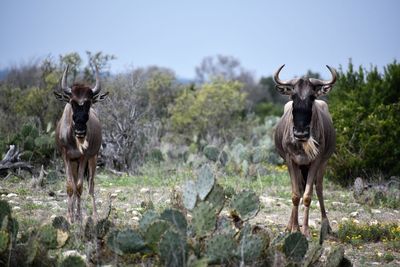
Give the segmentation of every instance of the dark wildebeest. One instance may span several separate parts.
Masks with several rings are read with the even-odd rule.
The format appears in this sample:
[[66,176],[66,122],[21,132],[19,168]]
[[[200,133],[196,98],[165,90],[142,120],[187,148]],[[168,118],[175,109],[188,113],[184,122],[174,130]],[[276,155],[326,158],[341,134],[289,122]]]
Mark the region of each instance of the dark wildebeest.
[[280,80],[279,74],[284,65],[282,65],[276,72],[274,76],[276,87],[281,94],[288,95],[292,98],[284,107],[284,114],[277,125],[275,133],[275,145],[279,154],[285,161],[287,165],[291,180],[293,206],[291,216],[287,228],[290,231],[299,231],[298,214],[298,208],[301,197],[305,206],[302,232],[305,236],[309,237],[308,219],[314,184],[316,185],[316,191],[320,206],[322,218],[322,223],[327,225],[329,232],[330,228],[324,205],[323,194],[323,176],[328,160],[335,150],[336,137],[330,113],[329,113],[327,104],[323,101],[316,98],[329,92],[336,81],[337,75],[335,70],[327,65],[332,75],[332,79],[328,81],[310,78],[299,78],[286,81]]
[[95,103],[105,99],[108,93],[100,94],[101,90],[98,71],[96,67],[96,84],[94,89],[82,84],[74,84],[71,88],[67,86],[67,79],[68,65],[63,74],[61,81],[61,92],[54,92],[58,100],[67,102],[64,109],[62,116],[56,128],[56,143],[61,153],[65,166],[65,170],[67,178],[68,212],[68,219],[72,222],[76,219],[81,220],[81,199],[84,177],[88,180],[89,194],[92,196],[93,214],[96,220],[97,215],[94,192],[94,179],[97,161],[97,156],[101,145],[102,139],[101,126],[95,110],[91,106]]

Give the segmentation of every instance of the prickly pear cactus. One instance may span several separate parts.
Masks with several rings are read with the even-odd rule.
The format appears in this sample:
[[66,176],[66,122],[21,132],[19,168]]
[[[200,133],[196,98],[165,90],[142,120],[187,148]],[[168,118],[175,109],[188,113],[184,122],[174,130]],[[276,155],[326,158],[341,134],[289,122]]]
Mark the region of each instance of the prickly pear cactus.
[[217,264],[228,263],[234,259],[237,246],[235,241],[232,237],[228,235],[220,234],[221,235],[216,235],[207,241],[206,246],[206,255],[209,260],[209,264]]
[[208,164],[205,164],[199,171],[198,178],[196,184],[198,194],[200,199],[204,200],[208,194],[209,194],[213,187],[215,182],[215,180],[213,172],[211,168]]
[[203,152],[207,159],[208,159],[215,162],[218,160],[219,155],[219,151],[218,147],[211,145],[206,145],[208,146],[204,147]]
[[11,215],[11,208],[8,203],[8,202],[4,200],[0,200],[0,225],[2,224],[4,219],[7,215],[9,218]]
[[323,250],[322,246],[319,243],[313,242],[310,246],[305,257],[303,264],[304,267],[307,267],[312,266],[318,261],[322,254]]
[[344,247],[340,245],[331,248],[331,252],[328,255],[326,261],[326,267],[334,267],[341,266],[340,264],[344,258]]
[[251,157],[251,162],[255,164],[260,163],[266,160],[268,156],[268,151],[265,147],[261,146],[253,148],[253,149]]
[[171,228],[171,226],[167,221],[161,220],[156,220],[149,225],[145,234],[144,233],[144,237],[147,243],[152,249],[156,251],[157,249],[157,245],[160,240],[162,236],[167,230]]
[[111,221],[110,221],[106,218],[102,218],[104,219],[99,220],[96,225],[95,228],[96,237],[99,239],[103,239],[107,233],[108,233],[112,225]]
[[0,254],[7,250],[9,245],[10,240],[10,236],[9,236],[8,232],[7,232],[3,230],[1,230],[0,233]]
[[205,200],[212,204],[215,210],[216,214],[219,214],[223,207],[225,202],[225,197],[224,190],[219,184],[215,184],[212,189],[210,193],[208,195]]
[[152,210],[147,210],[143,215],[140,220],[139,223],[139,229],[142,234],[143,234],[146,232],[149,225],[156,220],[159,219],[160,216],[156,211]]
[[127,230],[120,231],[116,230],[110,234],[107,241],[107,245],[111,250],[117,254],[122,255],[128,253],[134,253],[141,252],[146,250],[146,244],[141,236],[138,232],[131,229],[125,229]]
[[57,229],[55,229],[52,225],[48,224],[43,226],[39,229],[38,236],[39,242],[47,249],[55,249],[58,247],[57,236]]
[[287,258],[292,261],[297,262],[301,262],[303,259],[308,249],[308,242],[305,236],[299,232],[295,232],[297,233],[292,233],[285,239],[284,244],[284,252]]
[[159,218],[168,222],[172,225],[184,236],[186,236],[187,230],[187,222],[185,217],[179,210],[175,209],[165,209],[161,214]]
[[68,231],[70,226],[69,222],[65,219],[66,218],[62,216],[58,216],[53,219],[52,224],[54,228],[59,229],[64,231]]
[[198,195],[196,187],[197,187],[197,184],[193,181],[190,180],[186,182],[183,187],[183,203],[186,209],[191,210],[195,207],[197,199],[197,195]]
[[258,213],[260,206],[260,202],[258,197],[254,191],[250,190],[243,190],[243,191],[233,196],[230,206],[232,210],[236,212],[240,217],[243,221],[245,221],[254,217]]
[[176,267],[186,266],[187,259],[188,253],[188,247],[185,239],[182,235],[175,231],[169,228],[164,234],[159,242],[158,247],[160,258],[163,264],[163,266],[167,266]]
[[224,234],[233,237],[237,234],[238,230],[235,226],[231,219],[229,217],[222,215],[223,216],[218,216],[217,220],[217,224],[216,229],[214,232],[214,234]]
[[192,223],[194,230],[195,234],[199,237],[202,237],[208,235],[213,231],[214,231],[216,224],[216,220],[215,209],[212,204],[211,204],[207,202],[200,202],[195,208],[193,211],[192,216]]
[[85,262],[82,258],[82,257],[74,255],[71,255],[62,260],[62,261],[59,266],[62,267],[86,267],[86,263]]
[[248,264],[256,262],[261,259],[263,255],[265,255],[270,242],[269,236],[267,233],[260,230],[256,230],[259,228],[257,226],[253,227],[249,224],[246,224],[244,228],[241,231],[240,238],[240,242],[236,252],[237,257],[243,261]]

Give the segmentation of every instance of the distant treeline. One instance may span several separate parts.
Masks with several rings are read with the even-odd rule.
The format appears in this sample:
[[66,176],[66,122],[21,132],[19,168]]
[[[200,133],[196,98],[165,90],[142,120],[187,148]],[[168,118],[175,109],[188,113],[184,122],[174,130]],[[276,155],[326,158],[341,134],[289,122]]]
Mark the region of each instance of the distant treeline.
[[[196,78],[194,82],[180,81],[171,69],[161,67],[133,68],[112,76],[108,72],[110,62],[116,57],[101,52],[93,53],[87,52],[87,65],[83,64],[82,57],[77,53],[62,55],[57,59],[51,57],[32,63],[9,68],[0,81],[0,155],[6,152],[10,144],[15,144],[24,151],[23,158],[39,166],[53,164],[55,156],[54,145],[54,128],[64,106],[54,98],[53,90],[58,88],[59,80],[66,65],[70,66],[69,83],[82,82],[90,84],[94,82],[94,70],[97,65],[101,73],[102,90],[111,92],[109,99],[96,105],[104,128],[102,153],[106,167],[124,171],[135,172],[155,151],[166,144],[177,150],[181,147],[189,147],[193,152],[200,151],[204,143],[220,146],[231,143],[237,137],[250,142],[252,129],[263,123],[264,117],[281,115],[284,103],[288,100],[277,93],[272,77],[263,77],[258,81],[235,58],[228,56],[205,57],[196,69]],[[396,62],[387,65],[382,75],[374,68],[367,71],[361,67],[356,71],[350,62],[347,73],[339,69],[339,80],[327,99],[333,118],[338,138],[336,154],[329,164],[332,178],[345,184],[351,182],[354,177],[360,175],[365,177],[399,175],[400,171],[400,151],[397,147],[400,128],[399,102],[400,90],[400,65]],[[319,78],[319,74],[308,71],[307,76]]]

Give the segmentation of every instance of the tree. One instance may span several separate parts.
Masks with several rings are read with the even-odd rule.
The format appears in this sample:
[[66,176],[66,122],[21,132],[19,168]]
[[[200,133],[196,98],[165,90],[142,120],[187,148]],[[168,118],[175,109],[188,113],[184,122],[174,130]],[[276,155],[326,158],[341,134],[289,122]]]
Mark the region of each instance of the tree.
[[227,81],[220,78],[204,84],[197,90],[191,90],[191,88],[186,88],[176,100],[175,105],[170,108],[171,119],[171,126],[173,131],[180,134],[185,137],[188,142],[192,141],[193,136],[196,136],[198,140],[210,137],[222,137],[227,141],[232,139],[234,130],[238,127],[240,128],[240,122],[244,117],[246,93],[241,92],[242,84],[237,81]]

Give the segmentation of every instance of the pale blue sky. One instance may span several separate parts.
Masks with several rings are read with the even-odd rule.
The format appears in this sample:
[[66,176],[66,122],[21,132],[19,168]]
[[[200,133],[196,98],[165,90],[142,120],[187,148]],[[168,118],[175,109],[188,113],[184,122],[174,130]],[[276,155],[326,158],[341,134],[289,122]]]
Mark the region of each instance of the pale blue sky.
[[309,69],[327,75],[326,64],[336,67],[340,65],[347,66],[348,59],[352,58],[355,65],[361,64],[368,68],[372,64],[381,67],[400,58],[400,1],[394,0],[373,1],[369,0],[348,0],[326,1],[319,0],[251,1],[222,0],[182,1],[152,0],[134,1],[122,0],[108,1],[70,0],[66,1],[50,0],[0,0],[0,69],[36,58],[42,58],[50,54],[57,58],[59,54],[77,51],[84,57],[86,50],[103,52],[116,55],[117,59],[111,63],[111,71],[115,73],[125,70],[129,67],[142,67],[154,65],[172,68],[179,77],[190,78],[195,77],[195,68],[204,57],[220,54],[233,56],[239,59],[244,67],[252,72],[257,77],[271,75],[278,66],[285,63],[287,68],[282,74],[282,79],[303,74]]

